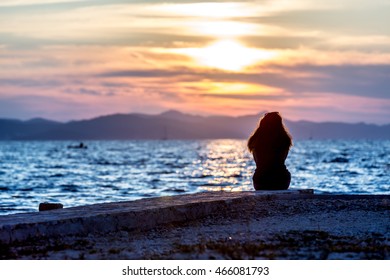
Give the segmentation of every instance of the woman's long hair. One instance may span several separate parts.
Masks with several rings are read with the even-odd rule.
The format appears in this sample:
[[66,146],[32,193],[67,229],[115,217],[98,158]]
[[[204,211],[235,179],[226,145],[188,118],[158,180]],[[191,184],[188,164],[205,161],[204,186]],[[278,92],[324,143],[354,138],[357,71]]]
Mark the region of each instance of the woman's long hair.
[[280,149],[285,148],[289,149],[292,145],[292,138],[285,126],[284,126],[281,115],[277,112],[271,112],[265,114],[260,121],[258,126],[248,140],[247,146],[250,152],[252,152],[257,148],[261,147],[268,148],[275,148]]

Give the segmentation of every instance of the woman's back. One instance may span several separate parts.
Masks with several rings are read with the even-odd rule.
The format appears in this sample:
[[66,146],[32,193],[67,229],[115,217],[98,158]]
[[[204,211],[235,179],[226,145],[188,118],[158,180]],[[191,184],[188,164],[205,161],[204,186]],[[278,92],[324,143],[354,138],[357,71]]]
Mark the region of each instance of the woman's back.
[[260,145],[253,150],[253,154],[256,164],[257,169],[266,170],[283,166],[287,157],[289,149],[289,145],[282,145],[278,146],[270,144],[268,145],[266,144]]

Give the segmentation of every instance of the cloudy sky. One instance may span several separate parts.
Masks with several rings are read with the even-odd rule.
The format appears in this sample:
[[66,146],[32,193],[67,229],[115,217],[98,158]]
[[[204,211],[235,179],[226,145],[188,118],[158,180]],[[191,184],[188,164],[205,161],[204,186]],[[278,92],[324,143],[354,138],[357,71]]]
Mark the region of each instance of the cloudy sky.
[[216,1],[198,1],[62,0],[1,0],[0,5],[0,117],[25,119],[41,117],[64,121],[109,114],[134,112],[157,113],[170,109],[196,114],[209,115],[213,114],[236,115],[253,114],[262,111],[280,111],[284,117],[293,120],[364,122],[382,124],[390,122],[390,0],[330,0],[324,1],[304,0]]

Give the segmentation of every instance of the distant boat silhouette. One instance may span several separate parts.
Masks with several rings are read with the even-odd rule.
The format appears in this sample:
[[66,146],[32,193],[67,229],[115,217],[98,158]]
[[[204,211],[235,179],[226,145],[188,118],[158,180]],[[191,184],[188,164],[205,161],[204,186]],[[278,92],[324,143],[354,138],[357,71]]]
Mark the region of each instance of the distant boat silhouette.
[[87,149],[88,147],[82,142],[81,141],[79,145],[68,145],[68,149]]

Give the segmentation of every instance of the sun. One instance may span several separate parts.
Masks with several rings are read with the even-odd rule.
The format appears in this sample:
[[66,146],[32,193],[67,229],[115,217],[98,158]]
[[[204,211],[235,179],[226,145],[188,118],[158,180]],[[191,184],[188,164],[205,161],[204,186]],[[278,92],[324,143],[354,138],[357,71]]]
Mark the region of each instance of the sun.
[[202,48],[189,48],[176,50],[175,52],[187,55],[191,57],[200,65],[212,68],[222,69],[228,71],[238,71],[242,70],[246,67],[254,64],[258,62],[270,59],[274,56],[274,52],[246,47],[237,41],[233,40],[221,40]]

